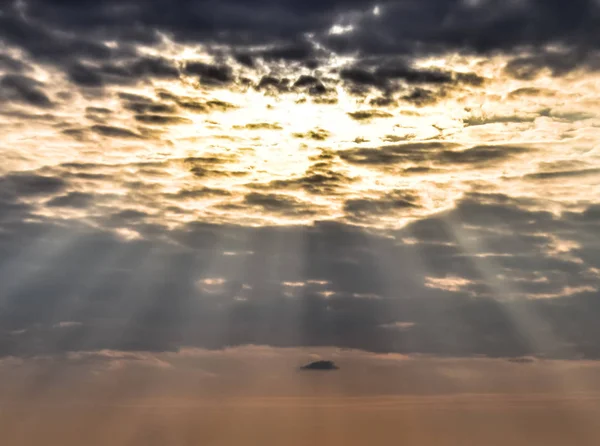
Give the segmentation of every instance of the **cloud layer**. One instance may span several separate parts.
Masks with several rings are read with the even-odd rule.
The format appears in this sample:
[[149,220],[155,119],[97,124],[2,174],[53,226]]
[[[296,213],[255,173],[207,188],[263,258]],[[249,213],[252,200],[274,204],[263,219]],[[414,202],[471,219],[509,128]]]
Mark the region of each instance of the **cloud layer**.
[[599,75],[600,5],[596,0],[503,2],[493,0],[313,1],[45,1],[5,1],[0,8],[0,152],[0,357],[104,351],[167,352],[191,347],[218,349],[233,345],[338,346],[378,352],[423,353],[445,356],[599,358],[600,346],[596,320],[600,283],[600,156]]

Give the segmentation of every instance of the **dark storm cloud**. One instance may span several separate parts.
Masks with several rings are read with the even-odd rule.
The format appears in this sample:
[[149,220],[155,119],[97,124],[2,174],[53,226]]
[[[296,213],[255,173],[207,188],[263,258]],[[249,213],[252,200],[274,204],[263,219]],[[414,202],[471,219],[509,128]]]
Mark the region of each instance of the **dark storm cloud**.
[[[595,0],[579,0],[569,2],[534,0],[529,2],[507,3],[494,0],[463,2],[455,0],[416,0],[369,2],[354,0],[329,0],[325,2],[305,2],[286,0],[281,2],[228,0],[223,2],[151,0],[142,4],[139,0],[112,0],[69,2],[58,0],[4,1],[0,18],[0,38],[8,46],[24,50],[32,60],[57,66],[67,72],[73,81],[84,87],[96,87],[113,83],[126,84],[144,78],[178,78],[181,72],[197,78],[204,85],[229,85],[236,79],[233,70],[225,61],[230,54],[244,67],[256,67],[258,62],[272,66],[298,63],[312,70],[333,53],[358,55],[359,65],[341,70],[340,77],[355,87],[391,88],[388,84],[398,82],[413,85],[483,85],[484,79],[473,73],[451,73],[439,70],[414,68],[410,63],[416,57],[451,52],[485,54],[503,53],[515,56],[506,68],[509,74],[522,79],[532,79],[546,66],[557,76],[578,68],[595,70],[600,67],[596,43],[600,37],[600,7]],[[159,45],[161,32],[180,42],[213,46],[216,62],[190,62],[182,67],[159,57],[140,56],[135,49],[137,45]],[[340,34],[330,34],[333,24],[349,22],[353,30]],[[563,48],[559,53],[546,50],[550,45]],[[380,13],[375,15],[372,10],[377,3]],[[424,95],[419,89],[412,100]],[[321,94],[322,86],[316,86],[314,92]]]
[[15,102],[42,108],[50,108],[55,105],[43,90],[44,84],[36,80],[26,76],[14,74],[5,75],[0,78],[0,100],[10,102]]

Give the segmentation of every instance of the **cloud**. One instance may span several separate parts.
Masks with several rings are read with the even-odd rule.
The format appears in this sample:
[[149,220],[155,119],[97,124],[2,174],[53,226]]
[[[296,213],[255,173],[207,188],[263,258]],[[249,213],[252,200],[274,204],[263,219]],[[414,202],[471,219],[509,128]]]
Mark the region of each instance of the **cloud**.
[[25,63],[7,54],[0,54],[0,70],[12,72],[21,73],[28,69],[28,65]]
[[187,62],[184,67],[183,72],[189,75],[198,76],[202,84],[207,85],[223,85],[233,82],[233,77],[232,68],[225,65],[215,65],[202,62]]
[[284,129],[279,124],[275,123],[262,122],[259,122],[255,123],[250,123],[243,126],[237,126],[236,128],[240,129],[255,130],[280,130]]
[[475,116],[463,119],[463,123],[467,126],[477,126],[493,124],[511,124],[532,123],[536,120],[536,116],[527,116],[510,115],[506,116],[489,116],[475,117]]
[[518,146],[476,146],[464,150],[454,151],[444,151],[440,153],[440,160],[442,163],[465,164],[487,164],[507,159],[517,155],[529,152],[534,149]]
[[93,132],[101,135],[106,137],[119,138],[123,138],[130,139],[128,138],[138,139],[142,137],[141,135],[131,130],[125,128],[113,126],[105,125],[95,125],[90,128]]
[[409,143],[397,145],[391,145],[378,148],[360,148],[348,149],[338,152],[340,157],[344,160],[352,164],[379,165],[385,166],[403,162],[413,162],[424,161],[430,159],[434,159],[441,153],[449,153],[451,149],[458,147],[456,143],[434,142],[421,142],[417,143]]
[[379,118],[390,118],[394,115],[380,110],[362,110],[364,111],[349,112],[348,115],[353,119],[359,121],[364,121]]
[[275,194],[265,194],[254,192],[247,194],[244,198],[244,204],[254,207],[258,207],[267,212],[286,214],[305,214],[309,215],[315,213],[315,209],[307,203],[305,203],[289,195]]
[[325,360],[316,361],[300,367],[301,370],[312,371],[327,371],[338,370],[339,368],[334,362]]
[[419,197],[412,191],[398,190],[387,194],[382,197],[372,198],[359,198],[346,200],[344,204],[344,211],[354,219],[369,218],[376,216],[380,216],[393,214],[398,211],[406,210],[410,210],[419,206]]
[[[37,62],[56,66],[70,75],[72,81],[85,88],[139,81],[145,79],[177,79],[182,74],[197,78],[202,85],[212,87],[232,84],[236,78],[231,62],[250,70],[265,66],[276,67],[297,64],[312,70],[334,55],[356,55],[359,61],[340,70],[340,78],[354,89],[368,88],[389,89],[396,82],[412,85],[438,85],[480,87],[485,81],[479,74],[413,66],[414,59],[448,53],[487,55],[503,53],[514,58],[507,66],[507,73],[522,79],[532,79],[546,66],[556,77],[578,68],[595,70],[600,66],[595,45],[599,6],[593,0],[580,0],[568,6],[536,0],[526,4],[509,6],[494,2],[475,3],[428,0],[424,3],[414,1],[387,1],[379,5],[380,14],[372,14],[374,3],[340,0],[330,0],[317,8],[316,4],[300,5],[296,0],[289,0],[277,5],[262,0],[249,6],[237,0],[229,0],[217,6],[206,1],[171,4],[163,0],[153,0],[140,9],[138,0],[103,0],[94,4],[84,1],[76,5],[52,1],[28,0],[23,8],[16,2],[7,4],[0,24],[0,37],[6,44],[20,49]],[[161,36],[167,36],[180,44],[203,45],[213,48],[214,60],[186,61],[181,65],[160,56],[139,55],[137,46],[161,46]],[[421,105],[440,97],[419,89],[404,97]],[[333,34],[329,31],[340,20],[351,20],[351,32]],[[300,82],[317,94],[324,93],[323,86],[316,82],[309,86],[306,77]],[[560,51],[549,51],[550,46],[560,47]]]
[[193,122],[190,119],[178,116],[165,115],[157,114],[138,114],[134,116],[135,120],[142,123],[151,125],[174,124],[190,124]]
[[94,199],[94,195],[90,193],[76,192],[72,192],[65,195],[56,197],[48,201],[45,205],[52,207],[62,207],[80,209],[85,209],[92,203]]
[[0,77],[0,99],[10,102],[15,102],[42,108],[52,108],[54,104],[42,89],[44,84],[32,78],[26,76],[14,74],[8,74]]
[[67,182],[60,178],[49,176],[39,175],[32,173],[13,173],[0,178],[0,194],[4,196],[8,196],[17,198],[40,195],[49,195],[64,190],[67,186]]
[[293,137],[305,139],[310,139],[319,141],[323,141],[329,138],[330,134],[329,132],[323,129],[314,129],[316,130],[311,130],[305,133],[294,133]]
[[600,175],[600,168],[590,168],[588,169],[572,170],[568,170],[548,172],[539,172],[531,174],[526,175],[524,179],[536,180],[540,181],[547,180],[557,180],[569,178],[577,178],[590,176],[594,177]]

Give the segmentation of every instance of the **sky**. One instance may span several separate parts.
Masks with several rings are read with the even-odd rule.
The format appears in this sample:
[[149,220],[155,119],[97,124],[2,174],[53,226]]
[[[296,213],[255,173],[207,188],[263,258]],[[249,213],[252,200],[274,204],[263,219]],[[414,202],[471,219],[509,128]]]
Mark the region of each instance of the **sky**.
[[[15,446],[44,444],[45,437],[66,445],[79,443],[90,429],[115,433],[114,445],[160,444],[237,444],[247,437],[260,444],[293,439],[302,445],[317,434],[333,444],[364,444],[365,438],[401,437],[411,444],[465,445],[466,437],[491,444],[563,444],[577,432],[576,444],[597,444],[600,433],[589,420],[598,409],[600,329],[600,0],[277,0],[8,0],[0,2],[0,385],[0,425]],[[297,370],[314,360],[336,361],[336,370]],[[191,428],[191,413],[205,413],[211,428]],[[262,418],[284,417],[275,433]],[[56,428],[80,416],[80,428]],[[544,431],[540,423],[559,419],[565,421]],[[433,429],[423,429],[421,418],[431,419]],[[514,420],[531,420],[530,431]],[[97,445],[109,441],[98,432]]]

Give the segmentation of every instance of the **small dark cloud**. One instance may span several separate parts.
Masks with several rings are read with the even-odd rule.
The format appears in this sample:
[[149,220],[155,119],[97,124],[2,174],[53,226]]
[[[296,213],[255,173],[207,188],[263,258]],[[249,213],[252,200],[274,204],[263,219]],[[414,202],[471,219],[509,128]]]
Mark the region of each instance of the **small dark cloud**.
[[177,109],[176,107],[170,104],[151,103],[143,102],[127,102],[123,105],[125,109],[132,111],[138,114],[144,114],[148,113],[153,114],[167,114],[176,113]]
[[590,168],[588,169],[572,170],[568,170],[545,172],[540,172],[529,174],[524,176],[525,179],[533,180],[537,180],[541,181],[546,180],[565,179],[570,178],[578,178],[590,176],[596,176],[600,175],[600,168]]
[[13,173],[0,178],[0,195],[5,195],[17,197],[22,196],[28,196],[47,195],[54,194],[63,190],[67,187],[67,183],[62,179],[57,177],[44,175],[39,175],[32,173]]
[[80,209],[85,209],[92,203],[94,199],[94,195],[89,193],[79,192],[71,192],[71,193],[53,198],[46,203],[46,206],[53,207],[58,207]]
[[323,95],[329,92],[329,91],[320,79],[314,76],[306,75],[302,75],[293,83],[293,88],[299,90],[306,90],[310,95],[314,96],[318,96]]
[[258,122],[260,123],[250,123],[243,126],[235,126],[234,128],[238,129],[257,130],[281,130],[283,129],[280,124],[274,123]]
[[387,112],[380,110],[374,110],[366,110],[353,112],[349,112],[348,115],[353,119],[359,121],[366,121],[374,119],[383,118],[390,118],[394,116]]
[[246,172],[229,171],[224,169],[224,165],[236,159],[236,156],[215,154],[216,155],[210,155],[195,157],[188,157],[182,160],[184,165],[195,177],[202,178],[226,176],[239,176],[246,175]]
[[434,91],[422,88],[417,88],[407,95],[402,96],[402,100],[420,107],[434,104],[444,97],[444,94],[434,92]]
[[581,121],[595,118],[597,114],[584,111],[557,111],[550,109],[544,109],[539,112],[540,116],[548,117],[555,120],[569,123]]
[[90,128],[94,133],[99,134],[103,136],[117,138],[131,138],[138,139],[143,137],[141,135],[126,128],[106,125],[95,125]]
[[533,357],[515,357],[506,359],[510,362],[518,364],[530,364],[535,363],[539,360]]
[[487,79],[475,73],[469,72],[471,73],[456,72],[452,74],[456,83],[464,85],[467,85],[475,87],[480,87],[484,85]]
[[22,61],[5,54],[0,53],[0,70],[5,71],[19,73],[26,71],[30,67],[26,63]]
[[211,86],[231,84],[234,80],[232,68],[226,65],[209,64],[202,62],[187,62],[184,67],[184,72],[189,75],[198,76],[202,84]]
[[237,62],[246,67],[250,68],[254,68],[255,66],[255,59],[251,54],[247,53],[236,53],[235,55],[234,53],[234,58]]
[[260,80],[256,86],[256,90],[262,90],[273,93],[284,93],[290,91],[290,80],[286,78],[279,78],[274,76],[268,75],[264,75]]
[[67,68],[67,73],[69,80],[80,87],[93,88],[99,88],[105,86],[105,80],[97,71],[94,67],[78,62],[76,62]]
[[413,209],[419,207],[419,196],[412,191],[398,190],[382,196],[373,198],[358,198],[346,200],[343,208],[345,213],[349,216],[355,219],[360,219],[392,214],[398,211]]
[[304,41],[292,42],[281,45],[276,45],[271,48],[264,50],[252,53],[267,62],[304,62],[312,60],[315,56],[315,48],[310,42]]
[[365,69],[349,67],[351,68],[345,68],[341,70],[339,75],[342,80],[351,84],[355,87],[377,87],[382,89],[387,86],[385,80],[379,77],[371,71]]
[[151,97],[133,93],[125,92],[120,92],[116,95],[123,101],[129,102],[144,103],[151,104],[154,102],[152,98]]
[[486,164],[506,160],[514,156],[526,153],[533,150],[530,148],[519,146],[477,146],[462,150],[458,150],[444,151],[440,153],[439,160],[442,164],[450,163],[455,164],[471,164],[475,165]]
[[453,150],[461,146],[453,143],[431,142],[423,142],[421,143],[409,143],[385,146],[374,148],[357,148],[342,150],[337,153],[343,160],[352,164],[380,165],[382,166],[405,162],[421,162],[435,159],[440,152]]
[[143,57],[131,62],[128,68],[132,75],[143,78],[173,79],[178,78],[180,74],[178,69],[174,63],[164,58],[156,57]]
[[409,84],[447,84],[453,82],[453,77],[451,72],[435,69],[415,69],[410,67],[403,63],[392,62],[378,67],[374,74],[375,76],[380,78],[385,82],[390,82],[388,80],[399,79]]
[[433,68],[425,69],[411,67],[406,61],[380,59],[375,58],[374,61],[364,61],[363,64],[371,66],[362,66],[358,65],[341,69],[339,77],[352,91],[358,94],[366,93],[370,88],[378,89],[388,97],[387,101],[383,99],[375,100],[374,105],[388,105],[392,102],[391,94],[408,86],[418,86],[413,92],[403,97],[404,100],[419,105],[426,105],[437,101],[442,96],[422,87],[423,86],[445,86],[451,88],[466,85],[473,87],[480,87],[485,83],[485,79],[475,73],[464,73],[447,71]]
[[329,132],[323,129],[314,129],[316,130],[312,130],[305,133],[294,133],[293,136],[297,138],[317,140],[318,141],[323,141],[329,138],[330,134]]
[[315,212],[311,205],[289,195],[270,193],[265,193],[251,192],[244,197],[244,204],[249,206],[261,208],[263,211],[273,213],[297,215],[307,215],[314,214]]
[[147,57],[141,57],[116,62],[104,63],[94,63],[84,60],[87,58],[76,59],[71,62],[66,69],[67,75],[70,80],[77,85],[84,88],[100,88],[106,85],[122,85],[135,84],[141,81],[152,79],[174,79],[179,77],[179,71],[173,62],[163,58]]
[[508,115],[504,116],[498,115],[500,116],[495,116],[471,117],[463,119],[464,126],[478,126],[492,124],[511,124],[530,123],[534,122],[537,116],[530,116]]
[[86,113],[90,114],[101,115],[110,115],[113,111],[109,109],[104,107],[87,107],[86,109]]
[[311,87],[317,85],[322,84],[322,82],[316,77],[308,75],[302,75],[294,82],[293,86],[297,88]]
[[83,128],[68,128],[70,129],[65,129],[61,130],[61,133],[77,140],[83,140],[87,136],[88,130]]
[[336,97],[317,97],[312,99],[315,104],[328,105],[334,105],[338,103],[338,98]]
[[525,97],[547,97],[552,96],[556,93],[554,90],[532,87],[524,87],[511,91],[508,95],[508,99],[515,99]]
[[182,108],[201,113],[207,113],[213,111],[221,111],[223,112],[237,108],[235,105],[221,100],[200,100],[188,97],[179,96],[167,91],[162,90],[158,92],[158,97],[163,100],[173,102]]
[[25,104],[42,108],[52,108],[54,104],[43,90],[44,84],[32,78],[26,76],[15,74],[8,74],[0,77],[0,100]]
[[389,96],[382,96],[371,99],[369,103],[370,105],[378,107],[383,107],[394,106],[398,103],[397,102],[393,97]]
[[310,371],[329,371],[338,370],[339,368],[333,361],[323,360],[315,361],[300,367],[301,370]]
[[183,199],[183,200],[190,199],[208,198],[219,197],[227,197],[232,195],[232,192],[223,189],[219,189],[207,187],[198,188],[182,189],[176,193],[167,195],[168,198]]
[[540,51],[538,54],[525,56],[518,56],[509,61],[505,67],[505,73],[515,79],[531,81],[540,76],[544,71],[555,77],[563,76],[577,69],[583,68],[590,70],[596,70],[600,67],[597,63],[593,61],[594,56],[593,52],[588,54],[568,51],[552,52]]
[[178,116],[167,115],[153,114],[139,114],[134,116],[135,120],[142,123],[152,125],[175,124],[191,124],[192,122],[190,119]]

